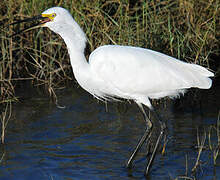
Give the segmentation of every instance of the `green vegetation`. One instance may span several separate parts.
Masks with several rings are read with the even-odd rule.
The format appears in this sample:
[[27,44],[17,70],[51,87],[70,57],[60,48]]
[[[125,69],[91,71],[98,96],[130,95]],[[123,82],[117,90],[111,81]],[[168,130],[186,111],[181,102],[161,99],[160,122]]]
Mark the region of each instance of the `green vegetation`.
[[132,4],[127,0],[115,0],[103,1],[99,0],[93,1],[62,0],[46,1],[32,0],[28,1],[24,0],[4,0],[0,2],[0,19],[1,23],[0,42],[0,92],[1,94],[0,103],[17,100],[14,96],[16,83],[20,81],[28,80],[35,85],[44,85],[51,96],[55,97],[54,88],[58,88],[65,85],[65,81],[73,79],[73,77],[66,48],[61,38],[45,28],[38,29],[24,33],[12,38],[7,37],[11,34],[27,26],[27,24],[22,24],[11,26],[7,25],[15,20],[39,14],[46,9],[53,6],[61,6],[67,8],[87,34],[88,40],[88,48],[87,55],[98,46],[105,44],[116,44],[137,46],[144,47],[156,50],[186,61],[197,63],[210,68],[212,54],[218,57],[218,43],[217,39],[220,35],[220,25],[219,21],[220,11],[220,4],[218,0],[203,0],[199,1],[195,0],[179,0],[175,1],[169,0],[162,0],[138,1]]

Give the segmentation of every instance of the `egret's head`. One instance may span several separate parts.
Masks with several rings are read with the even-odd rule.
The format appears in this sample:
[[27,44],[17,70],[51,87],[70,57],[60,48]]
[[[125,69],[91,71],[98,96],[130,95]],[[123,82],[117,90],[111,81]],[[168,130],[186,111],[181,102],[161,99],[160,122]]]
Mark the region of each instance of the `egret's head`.
[[59,33],[65,25],[68,24],[72,23],[73,19],[70,13],[65,9],[61,7],[54,7],[49,9],[48,9],[41,14],[42,17],[45,18],[42,22],[43,23],[42,26],[47,27],[54,31],[54,32]]
[[18,32],[10,36],[13,36],[20,33],[29,30],[34,28],[32,27],[47,27],[53,31],[58,34],[63,38],[67,45],[72,47],[74,41],[75,45],[77,41],[77,48],[82,50],[83,51],[85,47],[87,39],[85,34],[80,27],[75,21],[67,10],[61,7],[55,7],[48,9],[45,11],[40,15],[22,20],[12,23],[12,25],[24,22],[38,21],[34,24],[33,25]]
[[31,29],[36,26],[39,27],[47,27],[51,29],[53,31],[57,33],[59,33],[62,29],[65,24],[73,23],[71,22],[74,21],[70,13],[65,9],[61,7],[52,7],[54,8],[50,8],[45,11],[40,15],[29,18],[12,23],[12,25],[15,24],[26,22],[36,21],[38,23],[36,23],[31,26],[20,31],[15,34],[13,35],[15,35],[24,31]]

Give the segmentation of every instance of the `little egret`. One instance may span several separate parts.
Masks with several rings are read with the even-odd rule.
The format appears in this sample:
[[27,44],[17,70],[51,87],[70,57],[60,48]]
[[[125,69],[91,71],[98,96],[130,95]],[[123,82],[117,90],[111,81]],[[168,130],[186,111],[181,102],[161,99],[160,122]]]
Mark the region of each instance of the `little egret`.
[[[59,7],[53,7],[43,12],[41,15],[15,22],[12,24],[39,20],[39,24],[44,27],[47,27],[62,37],[67,47],[70,58],[70,61],[74,75],[81,87],[98,99],[107,101],[111,100],[124,99],[133,100],[139,107],[144,117],[147,127],[143,136],[138,143],[127,163],[127,167],[131,167],[134,158],[144,142],[149,142],[150,133],[152,129],[152,124],[145,111],[143,105],[147,106],[152,112],[154,110],[149,99],[157,99],[165,97],[176,97],[180,94],[183,94],[187,88],[195,87],[203,89],[209,89],[212,84],[212,80],[209,78],[215,75],[204,67],[194,64],[186,63],[164,54],[148,49],[137,47],[114,45],[105,45],[100,47],[93,51],[89,57],[89,61],[86,60],[84,53],[87,39],[85,34],[83,31],[66,9]],[[161,131],[156,142],[151,156],[146,167],[145,175],[147,175],[153,161],[159,143],[164,134],[165,124],[159,120],[161,127]]]

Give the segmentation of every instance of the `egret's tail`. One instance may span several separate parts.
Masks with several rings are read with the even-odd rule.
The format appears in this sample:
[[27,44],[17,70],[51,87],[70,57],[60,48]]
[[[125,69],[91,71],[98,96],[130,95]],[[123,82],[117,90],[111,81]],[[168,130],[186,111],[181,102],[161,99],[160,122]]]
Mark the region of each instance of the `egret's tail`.
[[192,67],[190,68],[192,72],[194,75],[194,82],[193,87],[197,87],[203,89],[208,89],[210,88],[212,84],[212,80],[208,77],[213,77],[214,75],[215,74],[211,72],[205,68],[201,66],[194,64],[187,64]]

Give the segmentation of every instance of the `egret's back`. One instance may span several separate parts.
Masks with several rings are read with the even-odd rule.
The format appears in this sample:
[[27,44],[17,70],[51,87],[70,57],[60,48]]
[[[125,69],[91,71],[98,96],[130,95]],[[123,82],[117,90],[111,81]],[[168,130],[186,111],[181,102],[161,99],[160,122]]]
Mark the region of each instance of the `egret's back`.
[[108,94],[109,88],[114,94],[109,94],[112,95],[128,98],[135,99],[135,96],[145,96],[151,98],[159,98],[167,96],[175,96],[183,92],[184,89],[192,87],[196,87],[204,89],[207,89],[211,87],[212,82],[209,77],[213,76],[214,74],[201,66],[193,64],[186,63],[164,54],[147,49],[127,46],[108,45],[97,48],[90,56],[89,61],[93,73],[104,82],[102,86],[106,86],[107,90],[104,93]]

